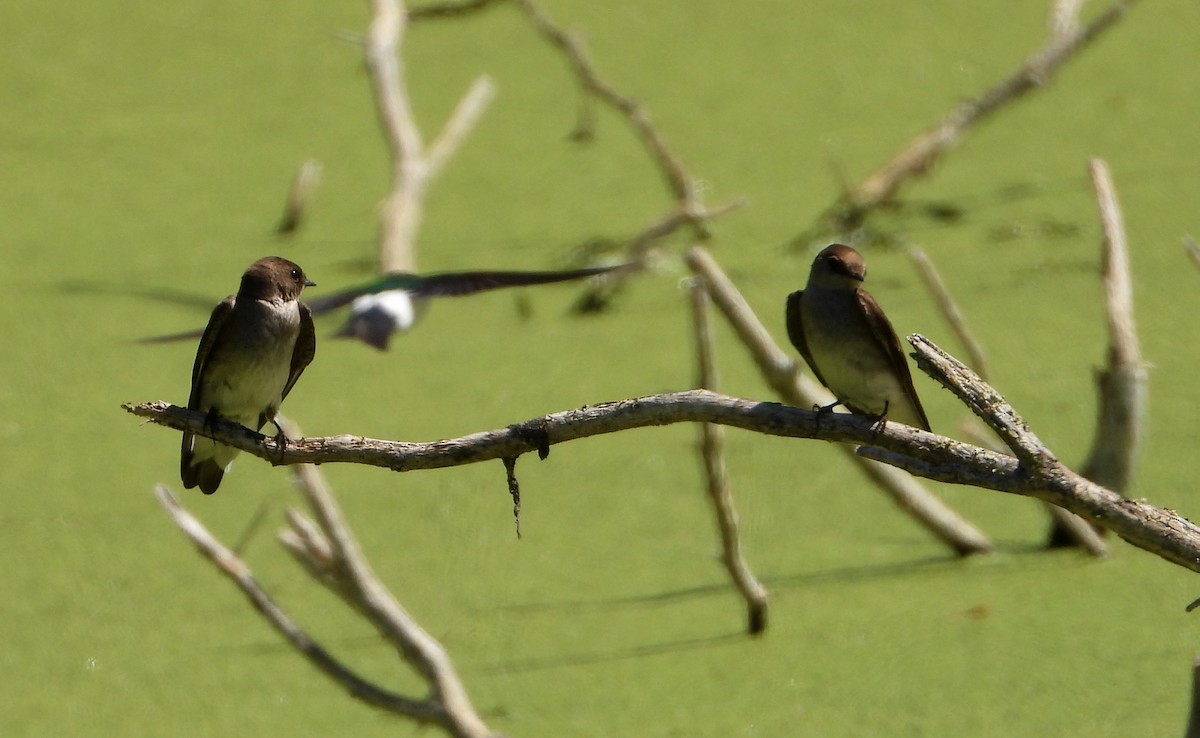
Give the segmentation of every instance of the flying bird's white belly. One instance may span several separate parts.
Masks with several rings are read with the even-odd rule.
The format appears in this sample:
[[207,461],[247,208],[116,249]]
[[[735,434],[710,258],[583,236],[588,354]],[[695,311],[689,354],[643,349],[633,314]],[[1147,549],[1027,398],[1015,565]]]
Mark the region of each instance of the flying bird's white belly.
[[382,310],[393,319],[394,324],[393,331],[397,333],[404,333],[411,329],[416,322],[417,314],[416,306],[411,294],[404,290],[389,290],[375,294],[364,295],[355,299],[351,306],[351,312],[352,318],[369,312],[373,310]]

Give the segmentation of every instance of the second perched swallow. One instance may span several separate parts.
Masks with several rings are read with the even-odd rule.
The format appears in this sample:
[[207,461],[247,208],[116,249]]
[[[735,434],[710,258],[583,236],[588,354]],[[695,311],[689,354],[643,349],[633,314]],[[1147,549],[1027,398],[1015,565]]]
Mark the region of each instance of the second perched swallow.
[[852,412],[896,421],[929,431],[929,422],[914,388],[907,361],[895,332],[886,316],[872,296],[860,287],[866,275],[866,266],[861,254],[847,246],[835,244],[825,248],[814,259],[805,289],[791,293],[787,299],[786,324],[789,338],[820,381]]
[[[274,419],[280,405],[315,354],[315,335],[310,310],[298,299],[305,286],[314,286],[297,264],[279,257],[266,257],[253,263],[243,274],[237,294],[228,297],[216,306],[202,335],[194,363],[188,408],[219,416],[257,430]],[[185,488],[199,487],[206,495],[215,492],[238,449],[184,432],[181,453],[181,475]]]
[[335,336],[356,338],[380,350],[386,350],[393,333],[404,333],[412,327],[430,298],[442,296],[464,296],[492,289],[576,280],[631,267],[627,264],[612,266],[560,271],[482,271],[452,272],[423,275],[408,273],[392,273],[365,285],[326,296],[310,302],[313,314],[319,315],[347,304],[351,305],[349,318]]

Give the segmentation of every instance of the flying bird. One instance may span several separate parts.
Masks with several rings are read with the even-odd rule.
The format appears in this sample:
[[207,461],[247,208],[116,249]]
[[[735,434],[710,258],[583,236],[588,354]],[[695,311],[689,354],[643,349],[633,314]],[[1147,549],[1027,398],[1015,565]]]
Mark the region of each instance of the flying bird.
[[[313,315],[321,315],[350,304],[350,314],[346,322],[333,336],[341,338],[356,338],[382,351],[388,348],[392,335],[409,331],[426,308],[430,298],[446,296],[465,296],[494,289],[577,280],[635,267],[632,263],[609,266],[560,271],[471,271],[439,273],[424,275],[400,272],[388,274],[369,283],[318,298],[307,303]],[[198,329],[139,339],[140,343],[152,344],[173,342],[195,338],[202,333]]]
[[907,361],[892,325],[873,297],[860,287],[866,276],[865,260],[857,251],[845,245],[833,244],[822,250],[813,261],[805,290],[792,292],[787,298],[786,323],[789,338],[821,383],[831,390],[840,403],[856,414],[874,416],[881,421],[892,420],[930,431],[929,422],[914,388]]
[[420,275],[409,273],[392,273],[366,284],[322,297],[308,303],[314,315],[319,315],[350,304],[350,316],[334,336],[358,339],[380,350],[387,350],[392,334],[405,332],[411,329],[433,297],[464,296],[494,289],[577,280],[632,267],[628,264],[560,271],[467,271]]
[[[274,421],[280,405],[315,355],[315,336],[310,309],[298,300],[303,288],[315,285],[294,262],[274,256],[257,260],[243,274],[238,292],[216,305],[200,340],[193,368],[188,408],[203,412],[213,419],[219,416],[259,431],[267,421]],[[181,475],[185,488],[200,487],[205,494],[214,493],[239,450],[185,431],[181,451]],[[282,444],[287,442],[281,428],[275,438]]]

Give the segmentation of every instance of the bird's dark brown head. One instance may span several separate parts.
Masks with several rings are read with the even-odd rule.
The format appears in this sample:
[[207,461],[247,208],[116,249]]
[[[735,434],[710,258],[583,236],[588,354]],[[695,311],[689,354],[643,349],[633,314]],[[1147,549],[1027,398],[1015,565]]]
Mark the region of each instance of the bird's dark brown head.
[[846,286],[855,287],[865,279],[866,273],[865,259],[854,248],[840,244],[832,244],[824,249],[815,257],[810,273],[809,282],[827,286]]
[[278,299],[286,301],[297,299],[305,286],[316,286],[297,264],[281,257],[269,256],[258,260],[249,267],[243,275],[238,295],[255,299]]

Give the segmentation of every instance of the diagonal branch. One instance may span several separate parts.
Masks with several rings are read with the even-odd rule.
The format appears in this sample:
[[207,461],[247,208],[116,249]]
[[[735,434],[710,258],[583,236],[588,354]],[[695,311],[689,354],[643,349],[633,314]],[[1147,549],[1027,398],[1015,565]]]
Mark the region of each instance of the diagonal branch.
[[[739,516],[733,502],[724,455],[725,436],[723,427],[710,423],[701,423],[699,446],[707,480],[707,492],[715,514],[722,543],[722,561],[747,605],[747,630],[752,635],[760,634],[766,629],[768,608],[768,593],[765,587],[754,575],[745,559],[741,545]],[[698,369],[697,386],[706,389],[715,389],[717,378],[711,324],[709,319],[710,297],[703,281],[697,278],[692,282],[690,290]]]
[[969,357],[968,363],[984,380],[988,379],[988,363],[982,345],[977,341],[967,325],[957,302],[953,297],[933,262],[923,250],[915,246],[908,249],[909,258],[915,266],[926,287],[934,297],[943,316]]
[[1073,15],[1078,9],[1078,3],[1057,3],[1058,13],[1045,42],[1008,77],[973,98],[959,103],[940,120],[912,139],[889,160],[840,197],[821,217],[812,231],[797,238],[796,245],[806,245],[807,240],[830,233],[844,234],[859,227],[871,211],[891,200],[908,181],[928,172],[970,129],[1028,93],[1045,86],[1063,64],[1089,45],[1122,19],[1134,0],[1116,0],[1110,7],[1088,23],[1081,25]]
[[415,621],[376,576],[356,540],[321,472],[315,465],[302,464],[293,467],[293,472],[316,519],[310,522],[299,511],[289,510],[290,529],[281,534],[281,543],[314,577],[367,619],[381,635],[431,687],[427,701],[437,707],[438,724],[453,736],[488,736],[492,734],[475,711],[445,649]]
[[724,396],[702,390],[664,394],[600,404],[548,415],[504,428],[431,443],[405,443],[344,436],[294,440],[284,450],[262,435],[224,419],[206,423],[206,415],[162,402],[125,406],[128,411],[159,424],[205,436],[276,463],[357,463],[384,467],[399,471],[445,467],[520,455],[546,445],[628,429],[684,422],[713,422],[771,435],[861,444],[856,452],[938,481],[976,486],[1046,500],[1109,529],[1132,544],[1193,571],[1200,572],[1200,528],[1171,510],[1128,499],[1069,470],[1047,449],[1035,446],[1036,438],[995,390],[927,340],[911,336],[919,364],[957,395],[974,404],[977,398],[987,398],[978,409],[994,421],[1002,438],[1013,440],[1026,458],[1019,459],[893,422],[880,429],[872,418],[843,414],[818,414],[797,408]]
[[409,717],[421,723],[439,723],[443,717],[439,708],[428,702],[409,698],[386,691],[359,676],[335,658],[317,643],[284,612],[261,587],[246,564],[232,551],[219,542],[195,517],[190,514],[164,486],[160,485],[156,487],[156,495],[175,523],[205,557],[223,574],[235,583],[259,613],[298,651],[323,673],[344,689],[353,697],[371,706]]
[[1132,477],[1143,431],[1147,400],[1147,364],[1142,358],[1134,320],[1132,283],[1127,242],[1122,214],[1108,167],[1102,160],[1093,159],[1089,165],[1096,192],[1104,235],[1103,270],[1109,347],[1106,367],[1097,373],[1098,413],[1096,432],[1088,459],[1083,466],[1083,475],[1115,491],[1125,493]]
[[[964,364],[943,351],[923,336],[915,334],[908,339],[917,350],[916,356],[918,367],[949,389],[975,414],[989,426],[1013,452],[1022,465],[1028,468],[1039,468],[1045,463],[1055,459],[1023,420],[995,389],[981,381],[970,381],[978,376]],[[931,361],[930,356],[936,356],[939,361]]]
[[479,118],[494,95],[494,84],[485,76],[478,78],[460,101],[450,119],[427,153],[412,110],[404,77],[400,51],[408,21],[408,12],[400,0],[372,0],[373,15],[366,38],[365,49],[380,124],[390,151],[392,164],[392,188],[380,207],[380,269],[383,273],[415,270],[415,242],[428,185]]
[[515,0],[540,35],[563,53],[585,92],[613,108],[626,119],[658,166],[673,196],[680,202],[691,204],[698,201],[696,183],[687,172],[681,160],[669,147],[665,139],[652,123],[646,110],[635,100],[618,92],[613,86],[600,77],[578,38],[565,31],[533,0]]

